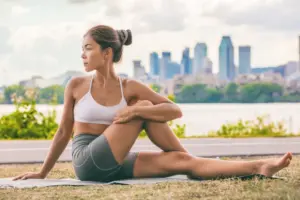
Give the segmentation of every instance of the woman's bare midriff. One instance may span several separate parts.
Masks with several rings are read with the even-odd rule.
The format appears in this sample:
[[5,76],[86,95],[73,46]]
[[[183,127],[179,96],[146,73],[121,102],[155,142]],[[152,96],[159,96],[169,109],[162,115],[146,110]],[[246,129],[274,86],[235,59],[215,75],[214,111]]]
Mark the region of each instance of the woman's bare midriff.
[[87,133],[90,134],[101,135],[105,130],[105,129],[109,127],[109,125],[101,124],[94,124],[78,122],[75,122],[74,125],[74,136],[81,134]]

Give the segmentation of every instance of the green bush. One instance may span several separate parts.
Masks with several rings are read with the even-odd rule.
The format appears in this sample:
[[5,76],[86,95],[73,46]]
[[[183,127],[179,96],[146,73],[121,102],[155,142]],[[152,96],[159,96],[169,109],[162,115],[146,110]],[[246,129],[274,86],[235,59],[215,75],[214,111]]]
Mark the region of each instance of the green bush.
[[208,135],[210,137],[265,137],[269,136],[273,137],[288,136],[293,134],[289,133],[288,133],[284,125],[284,122],[281,121],[276,123],[274,122],[267,122],[269,118],[269,116],[265,115],[267,116],[261,116],[256,118],[256,120],[248,120],[244,121],[240,119],[237,123],[230,123],[222,125],[220,129],[218,131],[214,132],[209,132]]
[[31,101],[25,100],[20,101],[22,102],[14,102],[15,106],[16,106],[16,110],[8,115],[2,116],[0,119],[0,138],[3,139],[51,139],[54,135],[58,127],[58,125],[55,120],[56,118],[56,111],[49,112],[47,116],[42,113],[37,111],[36,106],[36,102],[32,100]]
[[[171,128],[175,135],[180,138],[185,138],[185,132],[186,126],[185,124],[181,125],[175,124],[175,128],[173,125],[174,125],[173,121],[169,121],[168,124]],[[139,135],[140,138],[146,138],[148,137],[146,131],[144,130],[142,130]]]

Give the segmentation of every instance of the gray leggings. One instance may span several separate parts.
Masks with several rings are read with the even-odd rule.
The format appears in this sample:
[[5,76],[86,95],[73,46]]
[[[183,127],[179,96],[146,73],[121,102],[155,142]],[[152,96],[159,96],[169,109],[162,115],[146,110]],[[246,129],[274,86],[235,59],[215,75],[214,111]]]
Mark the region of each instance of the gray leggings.
[[114,157],[106,137],[102,133],[100,136],[86,133],[82,133],[74,137],[72,143],[72,159],[73,167],[75,171],[77,178],[81,180],[92,181],[96,181],[109,182],[109,181],[125,179],[129,178],[133,178],[133,171],[134,163],[137,157],[138,153],[136,152],[129,152],[122,164],[118,164]]

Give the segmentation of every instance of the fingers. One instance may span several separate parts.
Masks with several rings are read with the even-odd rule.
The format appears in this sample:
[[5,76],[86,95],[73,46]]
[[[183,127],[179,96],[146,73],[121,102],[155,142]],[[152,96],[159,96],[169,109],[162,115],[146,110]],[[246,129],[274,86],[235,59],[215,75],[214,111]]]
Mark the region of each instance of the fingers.
[[21,179],[21,180],[25,180],[22,178],[26,177],[26,174],[21,174],[23,175],[20,175],[16,177],[15,177],[12,179],[13,181]]

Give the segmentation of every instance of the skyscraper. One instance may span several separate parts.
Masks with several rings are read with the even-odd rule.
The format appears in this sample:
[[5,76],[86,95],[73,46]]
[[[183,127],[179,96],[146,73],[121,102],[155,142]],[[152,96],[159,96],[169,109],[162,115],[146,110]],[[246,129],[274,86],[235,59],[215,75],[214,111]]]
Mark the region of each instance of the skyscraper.
[[166,74],[165,79],[172,79],[175,75],[180,74],[180,72],[181,68],[180,70],[181,65],[175,62],[169,62],[167,65],[166,70]]
[[160,63],[160,78],[161,80],[165,80],[167,77],[168,64],[171,62],[171,52],[162,52],[162,57]]
[[247,74],[251,72],[251,47],[249,46],[240,46],[239,49],[239,74]]
[[150,72],[152,76],[159,76],[160,71],[159,58],[158,53],[154,52],[153,51],[150,55]]
[[133,61],[134,69],[134,78],[138,79],[139,78],[145,75],[145,69],[141,64],[141,60],[135,60]]
[[171,52],[162,52],[162,58],[167,59],[165,60],[171,61]]
[[189,51],[190,53],[189,48],[185,48],[182,54],[182,58],[181,62],[183,69],[183,74],[192,74],[192,68],[190,56]]
[[232,81],[235,77],[234,55],[234,50],[232,42],[230,36],[223,36],[219,47],[219,78],[222,80],[228,80]]
[[202,71],[203,71],[203,69],[204,61],[207,56],[207,45],[204,43],[197,43],[194,49],[194,56],[193,69],[193,73],[197,74],[198,73]]

